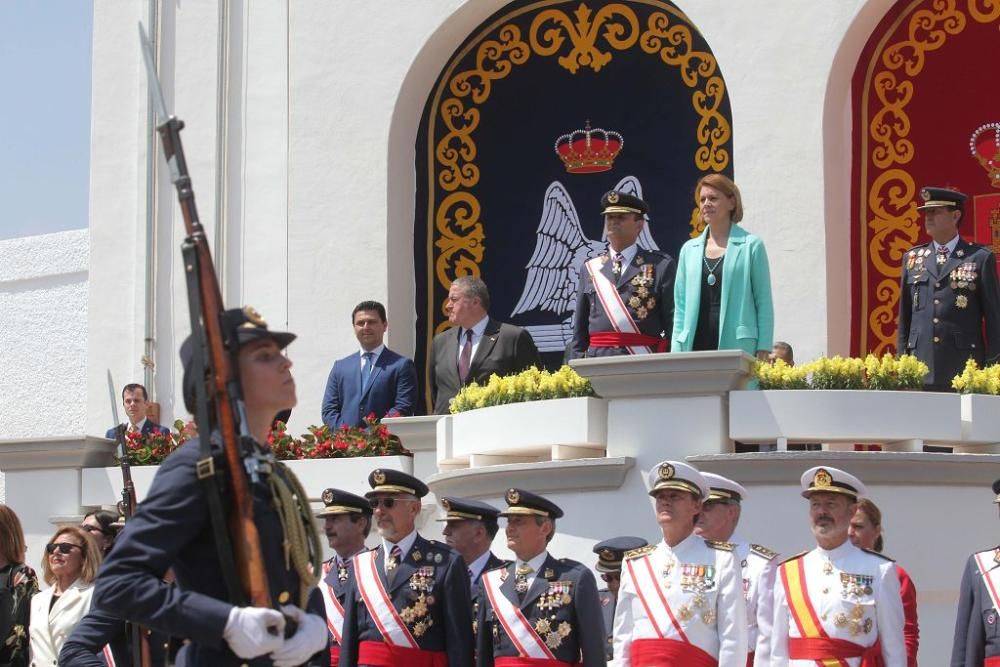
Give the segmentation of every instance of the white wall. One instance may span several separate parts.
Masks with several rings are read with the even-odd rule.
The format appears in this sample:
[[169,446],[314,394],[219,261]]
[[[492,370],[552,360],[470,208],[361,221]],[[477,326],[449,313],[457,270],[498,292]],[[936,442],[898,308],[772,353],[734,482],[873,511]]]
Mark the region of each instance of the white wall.
[[38,437],[82,432],[85,424],[87,365],[88,264],[89,254],[87,229],[0,241],[0,416],[0,439]]

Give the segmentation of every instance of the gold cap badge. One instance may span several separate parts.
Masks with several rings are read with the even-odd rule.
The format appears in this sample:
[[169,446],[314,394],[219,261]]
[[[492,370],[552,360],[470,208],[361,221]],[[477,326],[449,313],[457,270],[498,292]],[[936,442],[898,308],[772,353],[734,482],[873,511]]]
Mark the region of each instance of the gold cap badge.
[[267,324],[258,311],[252,306],[248,305],[243,308],[244,315],[248,321],[243,326],[253,325],[252,326],[267,328]]
[[613,561],[617,560],[616,554],[613,550],[606,548],[600,550],[599,555],[599,559],[606,561]]
[[334,499],[334,493],[332,489],[328,488],[322,492],[321,498],[324,504],[328,505],[332,503]]
[[384,484],[386,480],[386,475],[381,469],[374,471],[373,475],[373,479],[376,485],[380,485]]
[[446,512],[451,510],[451,505],[450,501],[446,498],[442,498],[440,501],[441,505]]
[[923,200],[928,202],[931,198],[931,193],[925,188],[920,191],[920,195]]
[[813,482],[816,487],[827,487],[831,486],[833,480],[830,474],[824,469],[820,469],[815,473]]
[[670,463],[665,463],[660,466],[658,473],[661,480],[668,480],[673,478],[675,473],[674,467]]
[[512,505],[518,504],[520,500],[519,492],[515,489],[512,488],[507,491],[506,498],[507,502]]
[[610,191],[607,196],[607,202],[610,204],[614,204],[618,203],[619,199],[619,194],[615,191]]

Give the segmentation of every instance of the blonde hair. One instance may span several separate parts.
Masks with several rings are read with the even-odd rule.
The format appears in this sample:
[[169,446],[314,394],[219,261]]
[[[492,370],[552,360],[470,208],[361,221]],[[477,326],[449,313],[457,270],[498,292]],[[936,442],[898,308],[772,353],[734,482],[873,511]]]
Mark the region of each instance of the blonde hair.
[[[94,581],[103,558],[101,551],[96,541],[89,533],[76,526],[65,526],[58,529],[49,541],[51,543],[62,535],[71,535],[77,539],[82,547],[82,566],[79,579],[88,584]],[[47,550],[42,559],[43,580],[50,585],[55,585],[56,579],[49,563],[49,555]]]
[[725,196],[733,198],[734,202],[734,207],[731,213],[731,222],[735,224],[740,222],[743,218],[744,213],[740,191],[734,182],[729,178],[722,174],[713,173],[703,176],[697,183],[694,191],[695,207],[700,209],[700,191],[704,185],[722,192]]

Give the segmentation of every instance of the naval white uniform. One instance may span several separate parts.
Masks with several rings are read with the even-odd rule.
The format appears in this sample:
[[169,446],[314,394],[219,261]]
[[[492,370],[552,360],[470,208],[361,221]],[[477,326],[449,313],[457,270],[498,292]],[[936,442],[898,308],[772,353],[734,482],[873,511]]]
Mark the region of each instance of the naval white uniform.
[[734,534],[731,540],[735,547],[734,552],[742,568],[742,582],[746,604],[748,628],[748,651],[753,652],[755,667],[768,667],[770,663],[771,628],[773,620],[773,592],[778,562],[777,553],[759,545],[751,544]]
[[[795,574],[789,568],[801,568],[809,601],[817,622],[828,638],[857,645],[856,656],[839,655],[849,667],[859,667],[865,649],[870,649],[879,641],[885,667],[907,667],[907,657],[903,632],[904,614],[895,564],[886,557],[860,549],[846,542],[833,550],[818,548],[784,562],[779,566],[774,586],[774,616],[770,662],[771,667],[816,667],[817,657],[803,658],[795,646],[803,646],[801,638],[810,636],[800,630],[799,623],[791,612],[785,586],[786,578]],[[799,654],[799,659],[790,657]]]
[[[720,667],[745,667],[747,659],[747,616],[740,565],[730,544],[706,541],[693,533],[673,548],[664,542],[630,552],[624,559],[614,625],[614,660],[611,664],[617,667],[634,667],[632,660],[633,644],[638,640],[664,639],[679,643],[672,648],[692,652],[698,656],[714,658]],[[662,664],[666,667],[697,664],[690,659],[679,658]],[[663,607],[662,598],[669,604],[669,613],[656,613]]]

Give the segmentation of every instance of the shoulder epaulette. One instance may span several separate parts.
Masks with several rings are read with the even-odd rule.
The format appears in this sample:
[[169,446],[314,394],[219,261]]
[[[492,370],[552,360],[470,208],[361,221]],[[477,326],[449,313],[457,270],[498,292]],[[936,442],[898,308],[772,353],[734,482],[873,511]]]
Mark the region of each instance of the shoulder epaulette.
[[761,557],[769,561],[775,559],[778,553],[763,546],[758,544],[750,544],[750,551],[756,555]]
[[501,564],[491,568],[486,569],[482,572],[487,572],[497,570],[504,569],[510,566],[513,561],[505,560]]
[[655,551],[656,547],[655,545],[646,545],[646,546],[624,552],[624,559],[633,559],[645,556],[646,555]]
[[877,556],[883,559],[891,562],[895,562],[893,559],[879,552],[873,550],[862,548],[863,551],[867,553],[872,555]]
[[730,552],[734,551],[736,545],[732,543],[728,542],[709,540],[705,540],[705,544],[711,548],[719,550],[730,551]]
[[782,564],[798,559],[806,555],[809,551],[803,551],[794,555],[782,561]]

